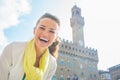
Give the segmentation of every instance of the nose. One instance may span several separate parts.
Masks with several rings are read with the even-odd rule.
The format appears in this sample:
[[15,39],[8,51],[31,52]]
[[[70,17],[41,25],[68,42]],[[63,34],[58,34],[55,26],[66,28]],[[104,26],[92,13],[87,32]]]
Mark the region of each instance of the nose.
[[49,35],[48,30],[44,30],[42,33],[44,36],[48,36]]

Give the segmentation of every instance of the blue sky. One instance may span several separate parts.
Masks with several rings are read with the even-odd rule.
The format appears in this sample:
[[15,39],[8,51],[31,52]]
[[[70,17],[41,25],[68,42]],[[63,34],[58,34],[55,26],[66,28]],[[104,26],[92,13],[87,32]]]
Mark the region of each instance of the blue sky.
[[81,13],[85,20],[84,33],[85,42],[85,46],[87,46],[98,50],[99,59],[98,68],[106,70],[108,68],[115,65],[120,64],[120,57],[119,59],[120,54],[120,50],[119,44],[120,46],[120,40],[119,36],[120,32],[118,28],[120,27],[120,11],[119,7],[120,7],[118,0],[71,0],[0,0],[0,52],[2,52],[2,49],[8,44],[14,41],[25,41],[31,39],[33,36],[33,29],[35,25],[38,18],[46,12],[52,13],[53,14],[59,17],[61,21],[61,24],[60,37],[71,41],[72,39],[72,34],[70,24],[71,13],[71,9],[75,4],[79,7],[81,8]]

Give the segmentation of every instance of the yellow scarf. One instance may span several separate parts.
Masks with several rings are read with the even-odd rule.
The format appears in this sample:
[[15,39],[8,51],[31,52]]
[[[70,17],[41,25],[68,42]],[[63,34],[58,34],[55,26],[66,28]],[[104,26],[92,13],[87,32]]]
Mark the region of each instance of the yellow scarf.
[[34,66],[36,59],[36,54],[34,42],[34,39],[30,40],[32,41],[29,41],[27,45],[25,50],[24,63],[24,70],[26,75],[25,80],[42,80],[43,78],[44,73],[47,67],[48,67],[49,57],[49,51],[47,48],[46,50],[42,55],[39,62],[39,68],[37,68]]

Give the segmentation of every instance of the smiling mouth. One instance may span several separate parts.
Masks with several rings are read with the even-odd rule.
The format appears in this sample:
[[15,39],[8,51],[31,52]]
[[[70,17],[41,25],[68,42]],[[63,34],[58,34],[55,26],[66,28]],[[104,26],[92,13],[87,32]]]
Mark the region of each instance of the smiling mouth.
[[46,43],[47,41],[48,43],[48,40],[44,38],[39,38],[39,40]]

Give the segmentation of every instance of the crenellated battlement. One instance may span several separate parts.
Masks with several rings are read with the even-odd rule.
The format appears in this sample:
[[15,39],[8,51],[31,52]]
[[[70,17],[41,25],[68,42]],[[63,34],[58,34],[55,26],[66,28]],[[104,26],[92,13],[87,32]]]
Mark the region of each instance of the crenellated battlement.
[[89,47],[83,47],[76,45],[71,41],[70,41],[63,39],[62,39],[60,43],[60,49],[59,50],[64,52],[65,53],[72,55],[77,55],[75,56],[89,58],[95,60],[99,61],[98,60],[98,58],[97,49],[96,49]]
[[73,44],[73,42],[65,39],[61,39],[60,37],[60,41],[65,43],[72,44]]

